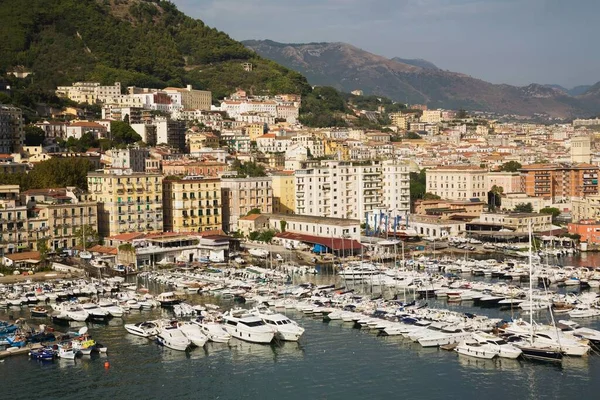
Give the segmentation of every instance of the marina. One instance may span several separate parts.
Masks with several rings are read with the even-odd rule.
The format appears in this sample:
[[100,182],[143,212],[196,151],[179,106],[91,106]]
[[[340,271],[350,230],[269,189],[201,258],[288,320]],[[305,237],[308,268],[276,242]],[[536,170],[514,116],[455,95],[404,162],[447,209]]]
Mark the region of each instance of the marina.
[[[47,376],[57,369],[67,374],[91,374],[89,379],[77,380],[82,389],[91,387],[91,381],[107,380],[91,389],[100,396],[118,395],[113,385],[118,385],[120,396],[144,385],[160,385],[157,390],[187,396],[191,387],[218,396],[249,398],[267,395],[263,386],[269,379],[273,392],[292,398],[305,398],[306,394],[324,395],[319,382],[327,381],[329,398],[339,398],[349,394],[373,389],[372,398],[392,394],[381,383],[402,371],[407,393],[418,399],[441,394],[442,387],[462,387],[464,399],[479,386],[508,390],[501,382],[510,378],[514,389],[556,394],[582,390],[575,380],[589,380],[600,368],[597,349],[600,320],[594,317],[572,318],[566,312],[560,317],[560,337],[552,337],[548,308],[542,307],[535,312],[537,334],[561,341],[561,363],[530,362],[522,358],[518,344],[508,339],[527,331],[528,313],[519,306],[525,302],[500,305],[500,301],[516,297],[492,293],[490,288],[507,286],[506,281],[488,274],[472,273],[487,263],[473,261],[469,271],[461,260],[445,261],[445,266],[457,270],[450,278],[430,267],[436,261],[422,259],[418,268],[376,266],[378,273],[372,273],[372,266],[362,265],[368,272],[358,279],[356,273],[333,275],[306,275],[295,277],[298,282],[286,284],[286,271],[263,270],[255,266],[245,270],[167,270],[145,273],[122,282],[117,279],[91,282],[80,280],[69,282],[67,298],[79,297],[79,304],[102,293],[104,300],[97,302],[98,308],[113,308],[117,316],[54,324],[57,331],[84,332],[105,345],[105,351],[51,361],[35,360],[20,348],[22,355],[3,359],[3,375],[10,381],[18,378],[13,365],[23,374]],[[36,302],[8,305],[0,313],[0,320],[24,318],[29,326],[48,323],[61,307],[53,300]],[[551,303],[570,298],[580,308],[586,298],[589,309],[595,309],[597,300],[596,289],[581,290],[580,286],[551,284],[548,291],[543,289],[544,279],[538,279],[535,286]],[[242,393],[224,385],[206,385],[209,380],[226,381],[229,374],[250,388]],[[274,320],[299,328],[300,336],[283,336],[271,328]],[[227,328],[227,319],[237,322],[246,321],[245,335],[263,334],[255,339]],[[500,299],[491,306],[473,298],[487,291]],[[134,383],[126,379],[127,372],[141,366],[146,373],[137,375]],[[64,291],[55,286],[44,295],[61,300]],[[440,387],[417,387],[417,382],[435,378]],[[451,299],[459,290],[472,294],[457,302]],[[51,309],[50,316],[33,317],[40,307]],[[435,290],[424,290],[433,278],[437,281]],[[188,337],[182,326],[198,327]],[[519,277],[511,289],[524,290]],[[16,298],[5,286],[3,298]],[[88,305],[79,309],[80,314],[97,308]],[[401,278],[385,285],[384,276]],[[351,383],[337,382],[349,373]],[[498,263],[492,269],[507,268],[508,264]],[[577,332],[578,341],[572,340],[569,331]],[[527,377],[541,383],[530,387]],[[483,382],[472,380],[473,375],[485,377]],[[346,368],[334,373],[340,363]],[[562,378],[564,387],[556,386]]]

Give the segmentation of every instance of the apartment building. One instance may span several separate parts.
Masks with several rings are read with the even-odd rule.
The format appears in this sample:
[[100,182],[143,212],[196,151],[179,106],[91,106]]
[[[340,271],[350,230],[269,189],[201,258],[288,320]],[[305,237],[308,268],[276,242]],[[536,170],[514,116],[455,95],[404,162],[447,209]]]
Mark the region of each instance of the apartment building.
[[131,147],[124,149],[110,149],[106,153],[110,160],[112,169],[129,169],[135,172],[144,172],[146,168],[146,159],[150,158],[150,153],[148,149],[136,147],[136,148]]
[[386,208],[403,215],[409,208],[409,184],[407,167],[401,163],[373,161],[358,163],[339,161],[328,161],[318,164],[311,163],[309,167],[295,171],[296,195],[296,214],[300,214],[336,218],[349,218],[358,219],[364,222],[367,214],[375,209]]
[[163,214],[162,175],[155,173],[139,173],[117,170],[105,170],[101,172],[89,172],[87,178],[89,191],[94,201],[98,202],[98,232],[105,237],[128,232],[159,232],[163,230]]
[[223,209],[222,224],[224,232],[235,232],[237,229],[237,223],[239,218],[247,214],[251,209],[258,209],[263,213],[272,213],[273,201],[273,194],[272,181],[271,177],[250,177],[246,178],[223,178],[221,181],[222,199]]
[[521,176],[519,172],[488,172],[486,176],[486,191],[490,191],[493,186],[501,187],[503,189],[503,193],[515,193],[521,191]]
[[69,86],[61,86],[57,87],[56,94],[59,97],[67,98],[73,101],[80,103],[96,104],[98,102],[104,102],[107,98],[121,95],[121,83],[116,81],[114,85],[104,86],[97,82],[76,82]]
[[[36,248],[38,238],[48,239],[48,245],[51,250],[56,251],[63,248],[70,248],[82,243],[84,238],[83,234],[89,230],[98,231],[97,214],[97,203],[91,200],[90,196],[74,188],[62,188],[58,189],[32,189],[22,193],[22,201],[26,204],[28,211],[28,229],[33,242],[31,247]],[[90,241],[90,237],[85,237],[86,242]]]
[[295,188],[296,190],[294,173],[291,171],[284,171],[280,172],[276,172],[272,174],[273,204],[273,213],[278,214],[293,214],[295,210],[295,205],[296,195]]
[[221,183],[219,179],[205,179],[201,177],[187,177],[182,179],[174,178],[168,178],[163,181],[163,194],[164,228],[165,232],[187,232],[194,231],[201,232],[221,229],[222,224],[221,211]]
[[49,189],[32,190],[20,193],[18,185],[0,185],[0,255],[24,251],[37,250],[39,241],[43,240],[47,242],[49,248],[54,251],[75,246],[81,241],[76,235],[85,224],[94,230],[98,230],[96,217],[97,209],[96,203],[91,201],[83,194],[73,188]]
[[419,117],[420,122],[428,124],[437,124],[441,122],[442,120],[442,111],[440,110],[424,110],[420,118]]
[[598,177],[599,167],[595,165],[584,163],[557,163],[553,164],[533,164],[521,167],[521,179],[522,191],[530,196],[537,197],[549,197],[555,202],[570,200],[598,194]]
[[478,167],[470,166],[441,166],[426,170],[426,191],[439,196],[444,199],[453,200],[460,200],[477,199],[482,201],[486,201],[488,188],[486,182],[487,170]]
[[10,154],[19,152],[23,147],[25,136],[23,128],[23,121],[22,110],[16,107],[5,105],[0,105],[0,153],[5,154]]
[[177,93],[181,95],[181,102],[183,109],[190,110],[201,110],[208,111],[211,109],[212,101],[212,93],[209,91],[198,90],[192,89],[192,85],[187,85],[186,88],[182,88],[168,87],[164,89],[164,92],[169,93],[167,94]]
[[382,200],[383,206],[387,208],[392,216],[404,215],[410,211],[410,173],[408,163],[396,160],[387,160],[382,162],[381,172],[383,195]]
[[574,199],[572,201],[572,220],[576,222],[584,220],[600,220],[600,195],[591,195],[584,198]]

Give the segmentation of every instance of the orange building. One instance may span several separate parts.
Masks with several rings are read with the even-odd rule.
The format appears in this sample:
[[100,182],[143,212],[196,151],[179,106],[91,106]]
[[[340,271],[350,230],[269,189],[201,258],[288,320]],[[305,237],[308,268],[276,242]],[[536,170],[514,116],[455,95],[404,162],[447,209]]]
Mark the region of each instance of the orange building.
[[570,200],[573,198],[580,198],[590,195],[598,194],[598,175],[599,167],[591,164],[581,163],[562,163],[558,164],[534,164],[525,166],[520,170],[522,190],[529,196],[538,197],[550,197],[553,201]]
[[600,222],[593,220],[583,220],[577,223],[569,223],[568,228],[568,232],[571,234],[579,234],[581,238],[580,239],[581,242],[586,242],[592,244],[600,244]]

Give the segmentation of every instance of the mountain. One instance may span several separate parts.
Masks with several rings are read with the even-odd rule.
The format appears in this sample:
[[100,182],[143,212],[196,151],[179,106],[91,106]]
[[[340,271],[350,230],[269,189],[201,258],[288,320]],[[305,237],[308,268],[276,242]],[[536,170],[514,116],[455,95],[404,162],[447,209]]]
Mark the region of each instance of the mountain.
[[584,95],[575,97],[555,88],[534,84],[524,87],[519,87],[503,84],[494,84],[463,74],[431,68],[429,64],[402,62],[396,58],[391,60],[368,52],[346,43],[323,43],[287,44],[270,41],[249,40],[241,43],[261,56],[266,57],[301,73],[314,85],[330,85],[340,90],[349,91],[360,89],[366,94],[385,96],[397,101],[415,104],[425,103],[432,108],[442,108],[493,111],[500,113],[523,115],[544,114],[554,117],[569,117],[589,114],[593,110],[600,110],[600,94],[597,101]]
[[566,94],[573,96],[578,96],[583,94],[587,91],[593,86],[591,85],[584,85],[576,86],[570,89],[568,89],[560,85],[554,84],[547,84],[543,86],[545,86],[557,89],[565,93]]
[[[308,93],[311,89],[304,77],[297,73],[259,56],[225,34],[183,14],[170,1],[152,0],[1,0],[0,5],[0,18],[2,25],[0,32],[0,72],[22,66],[34,72],[34,84],[28,89],[32,92],[50,90],[56,86],[82,80],[99,81],[103,83],[121,82],[123,86],[133,85],[147,87],[180,86],[191,83],[195,88],[212,90],[215,97],[221,97],[241,87],[258,94],[279,92]],[[242,63],[252,63],[252,72],[245,72]]]
[[440,69],[434,64],[428,61],[421,59],[404,59],[399,57],[395,57],[390,60],[394,61],[415,66],[420,67],[424,69],[436,70]]

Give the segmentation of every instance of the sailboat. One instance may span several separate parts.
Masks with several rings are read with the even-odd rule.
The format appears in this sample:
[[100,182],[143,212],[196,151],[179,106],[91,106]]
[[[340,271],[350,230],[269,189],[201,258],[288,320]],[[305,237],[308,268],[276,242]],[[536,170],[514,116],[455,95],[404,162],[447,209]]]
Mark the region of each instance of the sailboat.
[[[542,361],[553,362],[562,362],[563,356],[560,346],[556,346],[538,341],[535,340],[534,332],[533,313],[533,302],[530,301],[529,320],[529,338],[523,342],[515,344],[522,352],[524,358]],[[529,282],[529,293],[530,299],[532,299],[533,293],[533,281],[532,240],[532,233],[531,220],[529,223],[529,273],[530,277]]]

